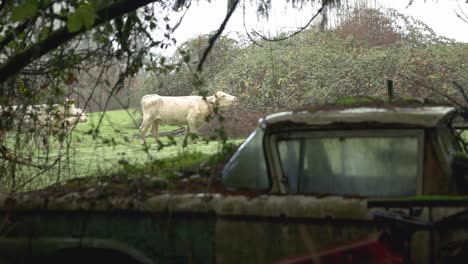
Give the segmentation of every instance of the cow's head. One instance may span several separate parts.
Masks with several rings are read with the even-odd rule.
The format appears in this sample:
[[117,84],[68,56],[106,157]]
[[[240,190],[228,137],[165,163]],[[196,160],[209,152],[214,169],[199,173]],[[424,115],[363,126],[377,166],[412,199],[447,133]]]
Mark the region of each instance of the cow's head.
[[83,111],[84,110],[75,107],[74,101],[75,100],[66,98],[62,103],[52,105],[52,110],[55,114],[64,118],[69,117],[75,117],[80,115]]
[[65,100],[61,103],[59,104],[65,113],[66,116],[76,116],[78,113],[78,111],[76,107],[75,106],[75,100],[73,99],[65,98]]
[[219,109],[224,109],[228,108],[233,105],[237,102],[237,97],[231,95],[221,91],[217,91],[214,95],[215,101],[216,99],[216,105],[217,103]]
[[79,108],[76,108],[77,112],[77,117],[78,115],[79,119],[78,121],[81,122],[87,122],[87,118],[83,109]]

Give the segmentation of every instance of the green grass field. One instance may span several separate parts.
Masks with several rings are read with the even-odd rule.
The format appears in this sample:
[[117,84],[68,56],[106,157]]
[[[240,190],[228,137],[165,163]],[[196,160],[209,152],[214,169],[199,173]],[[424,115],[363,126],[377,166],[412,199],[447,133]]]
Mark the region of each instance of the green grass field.
[[[119,110],[115,111],[87,113],[88,123],[79,123],[67,140],[64,149],[59,149],[57,140],[50,139],[50,150],[49,152],[32,147],[22,150],[28,153],[34,162],[45,164],[51,164],[55,161],[59,160],[55,165],[48,168],[45,172],[31,167],[16,167],[16,186],[22,186],[26,184],[26,189],[46,186],[58,182],[78,177],[94,176],[107,176],[119,172],[124,168],[124,164],[130,164],[134,166],[139,166],[157,159],[163,159],[176,156],[182,153],[201,153],[210,155],[218,152],[223,144],[217,141],[206,141],[199,139],[199,144],[190,144],[186,147],[182,147],[183,135],[175,136],[172,141],[167,137],[161,137],[161,141],[165,144],[171,142],[175,144],[158,149],[158,145],[147,131],[147,147],[143,146],[140,142],[138,122],[142,114],[138,111],[132,111]],[[160,132],[170,131],[179,127],[161,126]],[[243,140],[229,140],[235,144],[239,144]]]
[[[34,164],[41,164],[41,169],[29,166],[15,166],[13,171],[4,171],[0,174],[0,184],[6,189],[12,189],[24,190],[43,187],[59,182],[79,177],[87,177],[108,176],[116,174],[125,174],[127,178],[139,173],[146,173],[150,170],[156,170],[155,166],[153,161],[183,156],[178,162],[189,165],[204,159],[220,151],[222,146],[221,142],[199,140],[199,144],[189,144],[185,149],[182,145],[183,135],[174,137],[172,142],[168,137],[160,137],[164,144],[171,142],[176,144],[160,149],[148,131],[146,147],[140,144],[138,125],[141,115],[139,111],[133,111],[118,110],[105,112],[88,113],[88,123],[79,123],[66,142],[65,148],[59,149],[57,140],[51,139],[49,152],[39,148],[31,143],[26,147],[15,149],[16,155],[24,159],[30,160]],[[170,131],[179,127],[161,126],[160,132]],[[236,145],[241,143],[242,139],[227,141]],[[9,145],[13,146],[14,135],[10,135]],[[468,133],[463,133],[464,138],[468,138]],[[13,177],[1,177],[6,175],[16,175]],[[184,156],[179,154],[190,154]]]

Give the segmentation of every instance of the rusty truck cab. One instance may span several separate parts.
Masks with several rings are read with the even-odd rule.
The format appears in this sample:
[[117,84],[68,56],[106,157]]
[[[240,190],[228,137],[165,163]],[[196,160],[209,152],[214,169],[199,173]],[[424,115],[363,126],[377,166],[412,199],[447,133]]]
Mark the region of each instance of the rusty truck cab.
[[232,188],[253,189],[273,193],[322,195],[338,195],[360,197],[404,197],[420,195],[460,194],[451,167],[454,154],[461,150],[450,124],[455,112],[455,108],[444,106],[387,107],[363,107],[292,112],[285,112],[271,115],[260,121],[258,128],[244,143],[225,168],[223,178],[225,185]]

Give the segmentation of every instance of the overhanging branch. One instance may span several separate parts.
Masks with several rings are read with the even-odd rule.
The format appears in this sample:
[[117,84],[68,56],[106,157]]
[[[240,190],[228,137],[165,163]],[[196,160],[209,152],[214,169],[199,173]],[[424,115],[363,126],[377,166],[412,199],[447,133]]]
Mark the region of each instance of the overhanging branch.
[[228,12],[225,18],[215,34],[209,38],[209,46],[206,48],[200,61],[198,64],[197,69],[199,71],[203,70],[202,69],[203,64],[214,45],[217,40],[220,36],[224,30],[227,24],[235,10],[240,0],[234,0],[234,1],[229,8]]
[[294,36],[306,30],[315,19],[318,15],[322,13],[324,9],[331,1],[327,0],[324,0],[321,6],[317,11],[309,20],[305,25],[287,36],[279,38],[269,38],[254,30],[252,30],[254,34],[258,36],[262,39],[266,41],[283,41],[293,37]]
[[[80,30],[76,32],[69,32],[65,25],[65,27],[55,31],[52,33],[45,39],[27,48],[22,52],[12,57],[4,64],[0,68],[0,84],[11,77],[18,74],[21,70],[32,62],[75,37],[76,36],[90,30],[84,27]],[[150,3],[158,1],[159,0],[142,0],[138,1],[124,0],[101,9],[96,12],[96,18],[93,27],[96,27],[115,18],[137,9]]]

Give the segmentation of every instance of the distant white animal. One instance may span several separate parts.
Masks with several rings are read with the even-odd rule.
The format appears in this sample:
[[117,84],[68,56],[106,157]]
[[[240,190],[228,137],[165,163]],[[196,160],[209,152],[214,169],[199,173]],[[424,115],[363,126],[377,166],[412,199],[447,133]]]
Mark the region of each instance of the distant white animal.
[[205,124],[207,119],[213,112],[215,108],[220,110],[228,108],[237,102],[236,97],[218,90],[214,95],[206,97],[198,96],[162,96],[155,94],[144,95],[141,100],[141,105],[143,116],[143,121],[140,127],[142,145],[145,144],[145,137],[147,130],[151,127],[151,133],[159,144],[158,127],[160,124],[186,126],[184,142],[187,142],[190,133],[194,133]]
[[48,142],[47,139],[49,135],[58,136],[60,149],[62,148],[65,137],[69,135],[78,122],[79,123],[87,122],[87,118],[83,110],[79,108],[74,108],[73,111],[69,111],[68,115],[50,115],[49,118],[41,128],[42,137],[44,146],[47,146]]
[[86,122],[87,118],[83,110],[75,107],[74,103],[67,100],[61,104],[55,104],[51,105],[45,104],[21,106],[0,106],[0,116],[2,123],[0,131],[0,142],[1,144],[7,131],[13,131],[27,135],[25,140],[29,141],[32,137],[39,147],[39,139],[42,139],[43,146],[47,146],[47,139],[48,135],[59,135],[60,146],[62,147],[63,145],[64,136],[68,135],[73,127],[79,122]]

